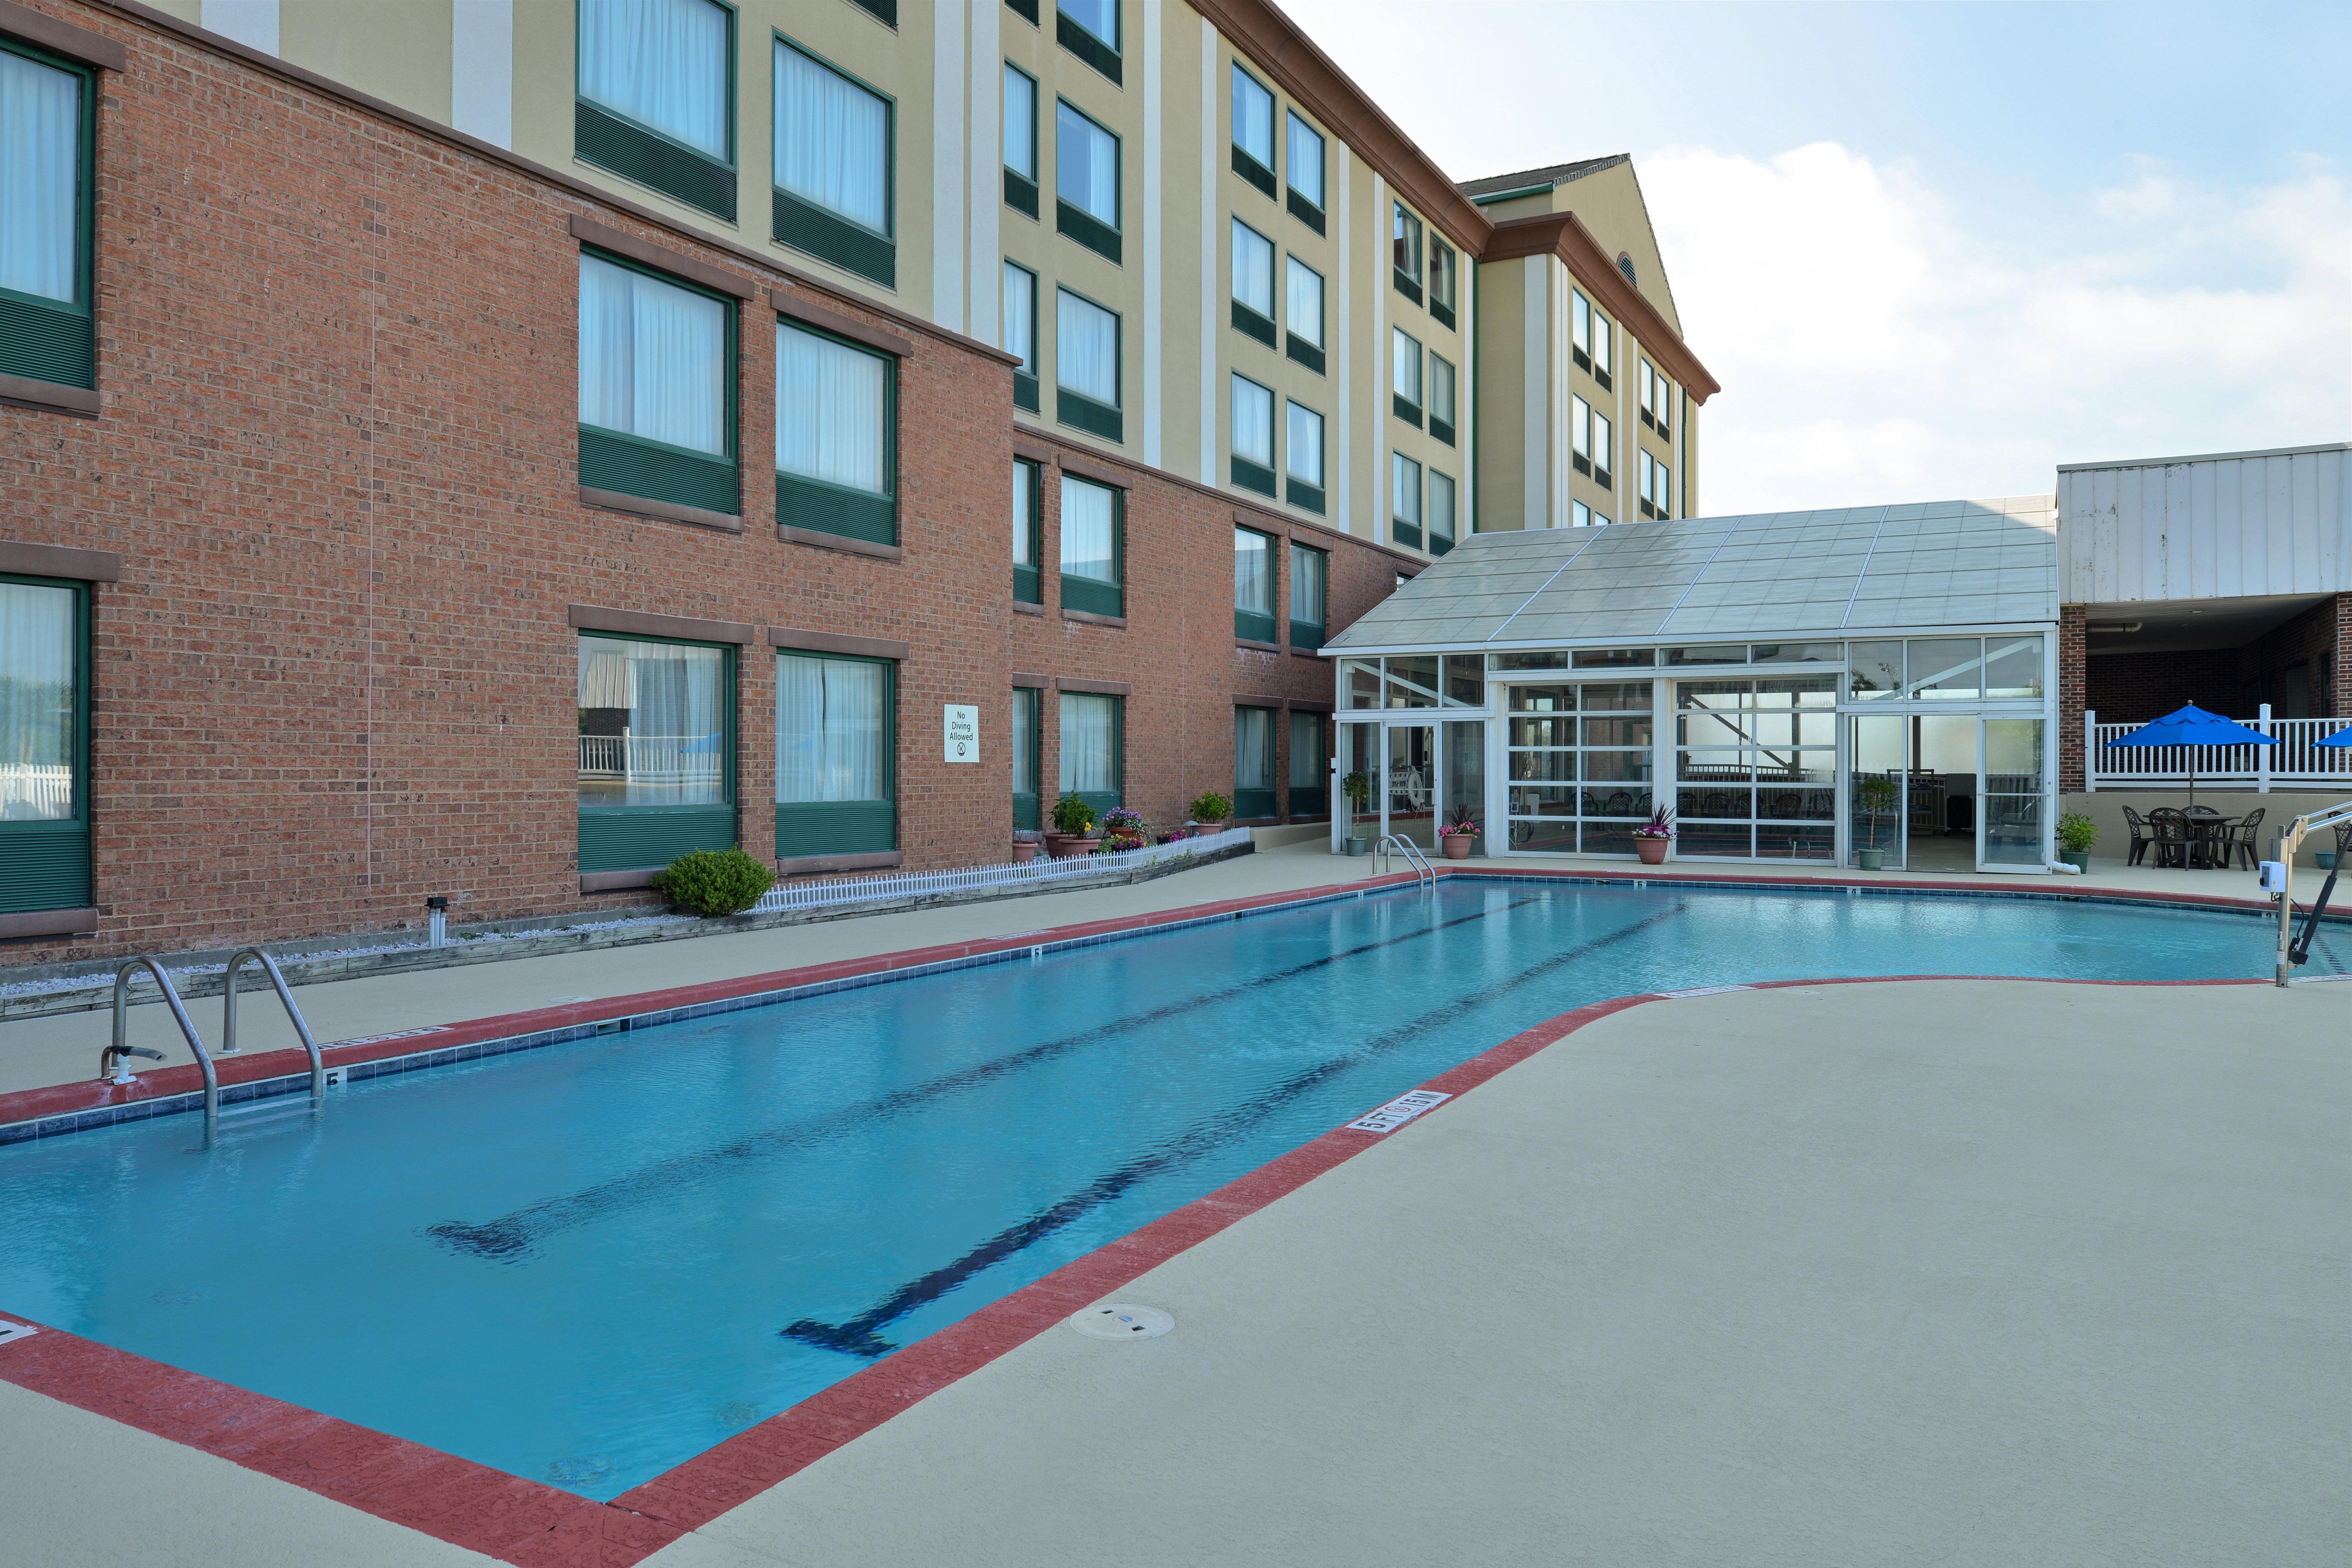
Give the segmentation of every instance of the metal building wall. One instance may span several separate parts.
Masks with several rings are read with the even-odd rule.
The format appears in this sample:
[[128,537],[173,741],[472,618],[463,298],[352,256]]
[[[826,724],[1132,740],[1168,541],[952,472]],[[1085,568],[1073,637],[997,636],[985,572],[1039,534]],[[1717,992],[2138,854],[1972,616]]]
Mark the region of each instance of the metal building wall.
[[2339,443],[2297,448],[2061,468],[2058,471],[2059,541],[2063,603],[2077,604],[2352,592],[2352,487],[2346,484],[2352,447]]

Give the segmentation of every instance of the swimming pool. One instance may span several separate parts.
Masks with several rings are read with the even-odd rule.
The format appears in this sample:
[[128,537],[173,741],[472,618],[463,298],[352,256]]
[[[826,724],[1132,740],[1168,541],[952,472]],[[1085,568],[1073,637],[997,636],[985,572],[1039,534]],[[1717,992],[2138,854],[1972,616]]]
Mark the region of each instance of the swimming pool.
[[2114,979],[2236,978],[2267,973],[2273,928],[2246,916],[2048,900],[1583,886],[1458,879],[1430,894],[1376,893],[869,986],[350,1086],[323,1118],[197,1150],[197,1119],[170,1116],[0,1148],[0,1310],[595,1499],[607,1499],[1549,1016],[1613,995],[1777,979],[1927,973]]

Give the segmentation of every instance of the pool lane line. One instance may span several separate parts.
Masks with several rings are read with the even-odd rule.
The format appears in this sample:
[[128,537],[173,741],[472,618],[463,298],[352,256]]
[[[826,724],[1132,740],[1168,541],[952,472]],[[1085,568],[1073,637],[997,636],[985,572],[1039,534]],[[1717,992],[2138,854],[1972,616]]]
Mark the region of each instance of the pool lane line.
[[[1128,1285],[1139,1277],[1383,1141],[1339,1127],[739,1433],[608,1502],[599,1502],[112,1347],[0,1305],[0,1315],[46,1331],[0,1348],[0,1380],[291,1484],[393,1523],[524,1568],[629,1568],[656,1552]],[[1439,1115],[1466,1092],[1570,1035],[1617,1012],[1668,998],[1641,993],[1587,1005],[1529,1028],[1418,1087],[1454,1097],[1430,1114]],[[2178,981],[2032,980],[2007,976],[1909,975],[1760,982],[1751,989],[1988,979],[2009,984],[2271,986],[2268,979]]]
[[[478,1225],[451,1220],[427,1226],[427,1233],[453,1250],[499,1261],[522,1261],[540,1240],[565,1230],[672,1196],[679,1184],[717,1174],[722,1165],[790,1153],[928,1107],[945,1096],[974,1089],[1084,1047],[1117,1039],[1140,1027],[1184,1016],[1268,985],[1499,912],[1484,909],[1308,959],[1288,968],[1101,1024],[805,1121],[737,1138],[718,1146],[671,1156],[600,1182],[579,1192],[534,1203]],[[1538,901],[1529,896],[1501,906],[1509,910]]]
[[1551,955],[1505,981],[1439,1005],[1256,1095],[1235,1109],[1201,1121],[1171,1141],[1115,1169],[984,1241],[955,1260],[903,1285],[866,1311],[840,1324],[803,1318],[781,1331],[782,1336],[820,1348],[873,1359],[900,1349],[876,1332],[1118,1198],[1146,1180],[1182,1169],[1225,1146],[1290,1103],[1339,1076],[1591,954],[1686,912],[1688,902],[1680,900],[1613,931]]

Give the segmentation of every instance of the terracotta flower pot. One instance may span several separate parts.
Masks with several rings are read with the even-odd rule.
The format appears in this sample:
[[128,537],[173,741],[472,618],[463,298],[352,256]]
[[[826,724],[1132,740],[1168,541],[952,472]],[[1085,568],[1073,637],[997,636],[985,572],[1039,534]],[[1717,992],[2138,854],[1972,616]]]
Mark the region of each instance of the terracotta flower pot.
[[1049,853],[1055,858],[1078,858],[1093,854],[1100,845],[1101,839],[1096,837],[1081,837],[1065,835],[1055,835],[1053,842],[1049,844]]
[[1634,843],[1642,864],[1655,866],[1664,863],[1672,840],[1663,837],[1635,837]]
[[1442,835],[1444,856],[1451,860],[1463,860],[1468,858],[1474,847],[1475,834],[1456,834]]
[[1035,840],[1015,839],[1013,845],[1013,863],[1024,864],[1033,860],[1038,852],[1040,846]]

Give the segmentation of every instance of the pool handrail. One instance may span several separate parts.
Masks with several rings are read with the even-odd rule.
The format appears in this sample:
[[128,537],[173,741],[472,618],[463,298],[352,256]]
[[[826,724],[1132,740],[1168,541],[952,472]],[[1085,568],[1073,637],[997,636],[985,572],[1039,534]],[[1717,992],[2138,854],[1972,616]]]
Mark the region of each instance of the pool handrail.
[[1389,864],[1391,854],[1402,854],[1414,872],[1417,887],[1425,885],[1433,890],[1436,881],[1433,866],[1410,840],[1398,834],[1384,834],[1374,847],[1376,867]]
[[218,1119],[218,1079],[213,1059],[201,1039],[169,974],[154,955],[142,955],[124,960],[118,968],[114,992],[111,1047],[108,1054],[118,1059],[129,1051],[126,1035],[126,993],[132,972],[143,966],[154,977],[175,1021],[197,1061],[203,1079],[204,1112],[208,1138]]
[[238,976],[244,962],[247,957],[258,962],[284,1005],[310,1061],[311,1108],[314,1111],[322,1109],[327,1081],[321,1053],[274,959],[257,946],[248,945],[232,953],[224,975],[224,1024],[222,1055],[236,1052],[236,1015]]

